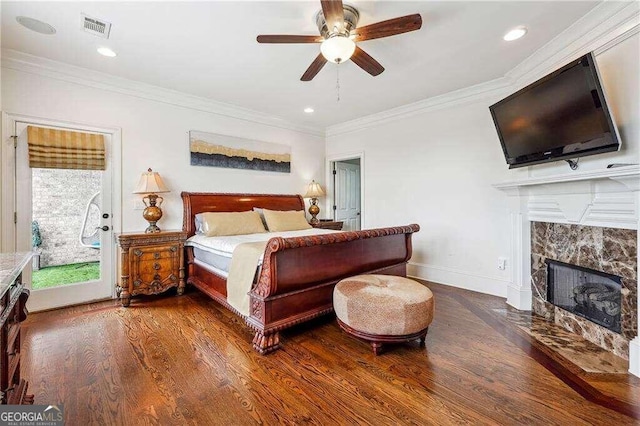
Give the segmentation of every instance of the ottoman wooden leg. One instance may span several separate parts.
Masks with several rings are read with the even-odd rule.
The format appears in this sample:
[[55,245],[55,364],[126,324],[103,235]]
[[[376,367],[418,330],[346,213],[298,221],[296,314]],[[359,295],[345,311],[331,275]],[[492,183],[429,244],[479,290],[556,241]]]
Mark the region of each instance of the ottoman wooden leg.
[[422,336],[420,336],[420,347],[425,347],[426,345],[426,336],[428,332],[428,326]]
[[381,342],[371,342],[372,347],[373,351],[376,356],[382,353],[382,349],[383,345]]

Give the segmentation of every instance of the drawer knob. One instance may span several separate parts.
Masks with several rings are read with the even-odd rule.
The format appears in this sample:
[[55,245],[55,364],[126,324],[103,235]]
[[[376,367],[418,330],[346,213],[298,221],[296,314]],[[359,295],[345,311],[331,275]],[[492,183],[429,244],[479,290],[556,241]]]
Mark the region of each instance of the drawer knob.
[[159,259],[160,257],[160,253],[156,252],[155,254],[154,252],[154,259]]
[[172,246],[170,249],[170,251],[175,253],[177,251],[177,247],[176,246]]
[[161,265],[158,263],[154,263],[153,267],[155,270],[159,270],[161,269]]

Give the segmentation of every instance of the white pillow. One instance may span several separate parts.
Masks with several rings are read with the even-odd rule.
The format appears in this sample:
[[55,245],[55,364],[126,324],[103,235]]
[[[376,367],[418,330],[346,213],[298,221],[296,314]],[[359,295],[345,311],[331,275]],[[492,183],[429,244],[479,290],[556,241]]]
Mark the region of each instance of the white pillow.
[[203,213],[198,213],[200,214],[196,214],[194,219],[195,223],[195,234],[204,234],[203,225],[203,219],[202,217]]
[[268,229],[268,227],[264,214],[263,208],[259,208],[255,207],[252,209],[259,214],[265,229]]

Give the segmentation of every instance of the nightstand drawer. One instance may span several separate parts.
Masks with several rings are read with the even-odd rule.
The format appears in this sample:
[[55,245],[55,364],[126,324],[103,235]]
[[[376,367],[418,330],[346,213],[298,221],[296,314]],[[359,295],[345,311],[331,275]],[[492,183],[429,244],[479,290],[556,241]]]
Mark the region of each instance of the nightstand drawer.
[[164,281],[168,277],[176,274],[174,273],[178,267],[178,259],[170,259],[163,261],[148,261],[138,262],[135,264],[131,274],[132,280],[140,280],[147,283],[156,280]]
[[130,255],[134,259],[141,261],[148,261],[168,259],[176,257],[178,254],[179,246],[175,245],[169,246],[164,245],[160,246],[154,246],[134,248],[130,248]]

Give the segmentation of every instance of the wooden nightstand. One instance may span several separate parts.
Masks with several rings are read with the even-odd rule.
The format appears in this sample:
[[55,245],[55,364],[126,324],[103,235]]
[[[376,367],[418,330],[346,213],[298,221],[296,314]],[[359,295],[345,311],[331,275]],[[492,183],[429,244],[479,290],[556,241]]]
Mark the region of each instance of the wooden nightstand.
[[320,222],[316,224],[310,224],[315,228],[327,229],[338,230],[342,230],[343,224],[343,222],[341,221],[324,220],[320,220]]
[[157,294],[177,286],[178,295],[183,294],[185,285],[184,275],[184,244],[186,240],[186,232],[180,231],[168,231],[157,233],[126,233],[117,235],[117,240],[120,247],[120,265],[121,279],[117,291],[123,306],[129,306],[131,296],[139,294]]

